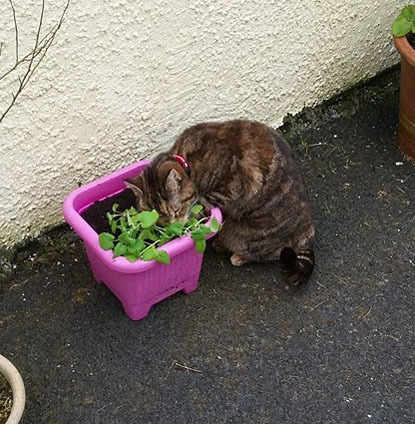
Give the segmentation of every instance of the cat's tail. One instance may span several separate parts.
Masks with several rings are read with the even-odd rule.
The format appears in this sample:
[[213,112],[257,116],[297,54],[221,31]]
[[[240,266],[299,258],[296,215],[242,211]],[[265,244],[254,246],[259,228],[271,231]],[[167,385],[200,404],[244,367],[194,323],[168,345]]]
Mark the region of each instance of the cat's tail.
[[280,262],[283,276],[287,283],[294,286],[304,284],[308,280],[312,273],[314,266],[314,253],[312,248],[304,249],[296,253],[296,251],[288,246],[282,249],[280,256]]

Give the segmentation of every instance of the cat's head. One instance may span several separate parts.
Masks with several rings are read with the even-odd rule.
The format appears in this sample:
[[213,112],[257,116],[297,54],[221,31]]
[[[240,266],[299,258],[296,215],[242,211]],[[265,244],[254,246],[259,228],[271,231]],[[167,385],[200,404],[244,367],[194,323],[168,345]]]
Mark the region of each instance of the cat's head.
[[160,216],[159,223],[165,225],[175,221],[183,223],[189,218],[191,208],[197,199],[197,189],[195,185],[177,162],[171,159],[161,161],[156,161],[137,177],[132,179],[125,180],[126,186],[132,190],[136,198],[137,207],[141,211],[146,211],[157,210]]

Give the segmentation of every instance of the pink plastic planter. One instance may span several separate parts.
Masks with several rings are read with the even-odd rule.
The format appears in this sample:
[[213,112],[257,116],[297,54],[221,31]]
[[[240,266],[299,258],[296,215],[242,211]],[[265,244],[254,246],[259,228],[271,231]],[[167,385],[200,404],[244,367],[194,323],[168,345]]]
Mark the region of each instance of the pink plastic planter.
[[[63,212],[65,219],[84,242],[94,277],[99,282],[103,282],[122,303],[126,314],[133,320],[140,320],[147,315],[152,305],[181,290],[188,294],[197,288],[203,255],[196,252],[193,241],[189,235],[173,240],[162,247],[171,257],[171,265],[160,264],[155,261],[146,262],[139,260],[133,263],[122,257],[114,259],[112,251],[105,251],[99,246],[98,235],[90,225],[82,218],[81,213],[96,201],[114,196],[125,189],[124,180],[135,176],[144,170],[152,161],[143,160],[81,187],[70,194],[64,201]],[[214,208],[210,213],[222,223],[222,215],[220,209]]]

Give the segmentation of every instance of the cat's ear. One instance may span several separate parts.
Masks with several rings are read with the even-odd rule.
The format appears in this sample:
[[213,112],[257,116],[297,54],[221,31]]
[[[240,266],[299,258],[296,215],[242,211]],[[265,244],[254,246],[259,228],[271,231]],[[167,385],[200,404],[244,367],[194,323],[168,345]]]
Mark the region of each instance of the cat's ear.
[[166,179],[165,186],[167,191],[171,193],[177,193],[179,192],[182,180],[182,177],[178,171],[174,168],[172,168],[169,172]]
[[131,189],[136,197],[139,198],[143,196],[143,194],[142,190],[138,187],[137,182],[133,179],[125,179],[124,182],[127,187]]

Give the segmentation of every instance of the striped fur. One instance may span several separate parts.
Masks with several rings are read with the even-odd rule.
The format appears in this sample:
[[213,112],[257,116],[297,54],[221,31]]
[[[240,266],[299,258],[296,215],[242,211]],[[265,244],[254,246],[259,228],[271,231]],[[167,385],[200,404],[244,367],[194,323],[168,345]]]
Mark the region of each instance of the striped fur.
[[[201,202],[205,207],[218,206],[224,212],[225,223],[215,243],[218,249],[230,251],[232,264],[239,265],[253,261],[281,261],[283,273],[289,283],[296,284],[305,282],[312,272],[314,264],[313,248],[314,230],[307,190],[295,160],[288,145],[275,130],[256,122],[236,120],[219,123],[202,123],[189,128],[178,137],[170,150],[159,155],[150,166],[138,177],[127,182],[136,194],[138,205],[141,209],[158,209],[163,223],[179,220],[184,222],[194,202]],[[172,155],[180,155],[186,159],[190,167],[190,175],[186,174],[181,166],[173,159]]]
[[294,249],[287,247],[281,250],[280,258],[282,273],[286,282],[292,285],[299,285],[305,283],[312,273],[314,266],[314,253],[312,249],[301,250],[297,254]]

